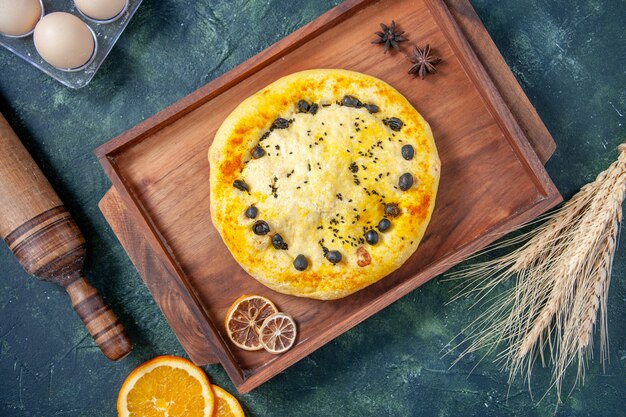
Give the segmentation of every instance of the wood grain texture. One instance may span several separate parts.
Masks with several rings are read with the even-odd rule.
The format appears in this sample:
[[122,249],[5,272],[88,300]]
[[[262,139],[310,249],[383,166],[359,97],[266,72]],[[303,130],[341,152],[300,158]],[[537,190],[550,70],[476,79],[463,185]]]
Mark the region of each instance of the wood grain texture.
[[132,345],[128,336],[123,326],[117,317],[103,300],[96,289],[91,286],[81,274],[76,279],[68,283],[65,288],[70,298],[73,307],[98,346],[107,358],[115,361],[123,358],[129,354],[132,349]]
[[449,10],[498,90],[501,96],[513,114],[541,162],[545,163],[555,151],[556,145],[551,135],[516,79],[477,15],[469,0],[445,0]]
[[[4,177],[0,184],[0,197],[2,197],[2,221],[0,221],[0,237],[4,238],[20,226],[35,217],[52,208],[61,206],[62,202],[47,181],[4,117],[0,113],[0,136],[2,146],[1,153],[4,157],[0,158],[0,173]],[[30,198],[34,194],[38,195],[37,199]],[[41,184],[48,185],[41,188]]]
[[[562,200],[509,108],[442,1],[350,1],[324,15],[227,74],[208,84],[135,128],[99,148],[96,152],[116,191],[109,195],[101,207],[115,207],[106,202],[116,199],[123,207],[138,236],[121,235],[129,248],[141,238],[147,243],[137,251],[138,260],[153,255],[172,273],[165,278],[181,290],[181,300],[193,317],[204,339],[194,338],[184,347],[190,352],[209,351],[223,364],[240,392],[249,391],[343,332],[486,245],[516,225],[533,218]],[[273,292],[250,277],[235,263],[210,221],[206,153],[215,132],[226,115],[246,97],[285,74],[314,67],[336,67],[364,72],[387,81],[405,95],[431,124],[442,162],[442,174],[435,212],[421,246],[402,268],[375,284],[345,299],[334,301],[300,299]],[[300,331],[296,347],[281,356],[237,350],[226,340],[221,322],[228,307],[241,293],[255,293],[270,297],[280,309],[296,317]],[[409,65],[403,54],[384,54],[370,42],[379,22],[399,21],[402,29],[421,46],[427,41],[444,61],[437,75],[419,81],[406,74]],[[171,304],[154,296],[178,335],[183,327],[171,311]],[[551,141],[541,135],[535,138],[535,149],[543,149],[543,159],[548,157]],[[517,115],[533,126],[527,111],[518,111]],[[467,21],[471,26],[481,25],[478,20]],[[504,77],[501,86],[515,81]],[[485,49],[493,48],[493,44],[483,43]],[[150,265],[139,269],[149,271]],[[484,56],[495,56],[487,51]]]
[[[177,279],[174,275],[170,274],[146,243],[137,227],[129,217],[115,189],[110,189],[102,199],[99,207],[137,269],[149,290],[157,301],[162,312],[191,359],[198,364],[217,363],[215,356],[206,348],[205,339],[199,330],[196,319],[190,312],[186,305],[177,302],[179,294],[172,290],[171,280]],[[446,0],[447,5],[482,63],[488,63],[485,68],[498,88],[518,122],[525,132],[530,143],[543,164],[547,161],[555,149],[555,143],[526,96],[521,92],[521,88],[483,26],[468,0]]]
[[210,350],[206,349],[206,340],[201,331],[196,317],[191,312],[187,305],[179,302],[180,296],[175,283],[177,278],[163,263],[146,242],[141,231],[133,221],[115,189],[110,189],[99,203],[99,207],[114,232],[135,266],[166,319],[174,331],[179,341],[192,361],[197,364],[207,364],[218,363],[217,359]]
[[69,281],[73,280],[73,274],[82,269],[86,253],[85,241],[78,228],[64,206],[56,206],[27,221],[6,236],[5,241],[26,272],[40,279],[56,283],[63,286],[67,285]]
[[72,304],[102,351],[109,359],[117,360],[131,352],[131,343],[122,326],[115,315],[103,301],[95,289],[85,281],[82,272],[86,251],[84,238],[77,226],[46,179],[4,118],[0,114],[0,207],[2,211],[0,218],[0,234],[26,272],[40,279],[64,286],[72,300]]

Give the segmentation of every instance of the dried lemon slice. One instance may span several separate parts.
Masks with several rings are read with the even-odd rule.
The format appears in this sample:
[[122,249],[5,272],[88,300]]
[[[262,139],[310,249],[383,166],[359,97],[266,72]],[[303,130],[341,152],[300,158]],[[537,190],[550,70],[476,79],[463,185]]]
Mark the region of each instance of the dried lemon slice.
[[212,417],[215,406],[215,397],[207,376],[202,370],[186,359],[173,356],[160,356],[141,365],[133,371],[125,380],[118,395],[117,408],[119,417]]
[[264,297],[256,295],[243,295],[233,303],[226,314],[225,323],[225,328],[230,339],[234,344],[242,349],[252,351],[263,349],[259,339],[259,331],[261,326],[267,318],[278,312],[276,306],[268,299]]
[[259,331],[259,336],[262,347],[271,353],[277,354],[282,353],[290,349],[295,342],[297,332],[295,322],[291,316],[283,313],[276,313],[267,318],[263,323]]
[[213,389],[216,398],[215,413],[213,417],[246,417],[240,404],[236,398],[228,392],[220,387],[215,385],[210,385]]

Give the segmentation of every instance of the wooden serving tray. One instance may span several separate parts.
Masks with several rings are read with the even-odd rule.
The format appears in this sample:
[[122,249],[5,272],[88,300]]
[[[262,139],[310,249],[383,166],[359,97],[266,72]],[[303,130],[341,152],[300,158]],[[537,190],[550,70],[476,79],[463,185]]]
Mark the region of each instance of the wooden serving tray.
[[[532,219],[562,200],[542,165],[554,151],[554,142],[508,69],[467,0],[419,0],[351,0],[340,5],[223,76],[215,80],[127,132],[96,149],[96,154],[114,186],[101,201],[101,208],[191,359],[198,364],[221,363],[242,394],[256,387],[363,320],[480,249],[515,226]],[[273,292],[246,274],[233,259],[211,222],[209,210],[207,149],[224,118],[245,98],[280,77],[303,69],[331,67],[360,71],[385,80],[402,92],[431,124],[442,162],[442,175],[434,215],[418,251],[401,268],[375,284],[345,299],[334,301],[307,300]],[[261,294],[275,301],[279,309],[292,315],[299,325],[299,335],[295,347],[280,356],[234,348],[224,333],[223,319],[229,305],[243,293]],[[394,18],[414,43],[429,43],[444,61],[437,74],[420,81],[407,74],[408,62],[401,53],[382,54],[382,49],[370,43],[380,22],[388,23]]]

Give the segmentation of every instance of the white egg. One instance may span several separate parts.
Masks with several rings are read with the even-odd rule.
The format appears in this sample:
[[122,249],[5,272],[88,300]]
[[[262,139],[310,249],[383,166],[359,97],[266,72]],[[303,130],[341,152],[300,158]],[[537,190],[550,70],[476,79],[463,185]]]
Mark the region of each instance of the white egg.
[[127,0],[74,0],[76,7],[86,16],[92,19],[102,21],[110,20],[119,15],[127,6]]
[[0,0],[0,33],[5,35],[14,36],[23,36],[29,34],[34,28],[42,15],[42,6],[40,0]]
[[36,49],[42,58],[50,64],[60,69],[74,69],[82,66],[90,60],[94,52],[96,46],[94,37],[88,26],[80,19],[72,14],[61,12],[56,12],[44,16],[37,25],[34,32],[34,41]]

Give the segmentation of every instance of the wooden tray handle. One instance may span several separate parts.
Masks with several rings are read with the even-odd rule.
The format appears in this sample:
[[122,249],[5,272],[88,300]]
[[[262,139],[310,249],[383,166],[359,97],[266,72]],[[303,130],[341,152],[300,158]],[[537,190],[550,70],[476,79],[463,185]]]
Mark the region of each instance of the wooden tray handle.
[[65,288],[70,298],[73,307],[85,325],[99,347],[107,358],[115,361],[121,359],[129,354],[132,349],[132,344],[123,327],[115,314],[102,299],[97,290],[88,283],[82,275],[81,277],[67,285]]

